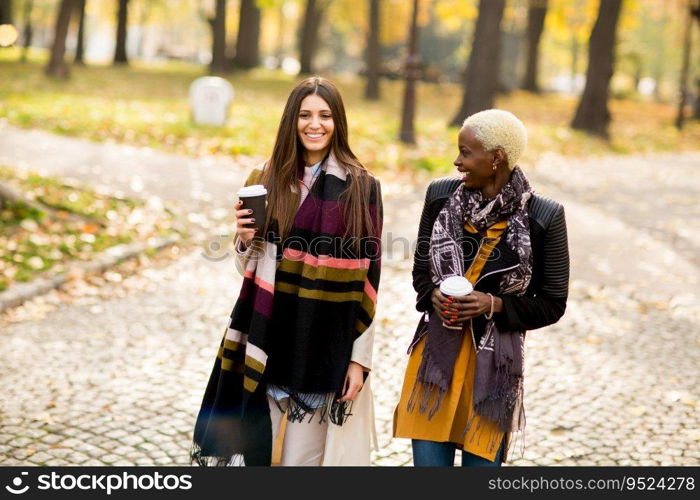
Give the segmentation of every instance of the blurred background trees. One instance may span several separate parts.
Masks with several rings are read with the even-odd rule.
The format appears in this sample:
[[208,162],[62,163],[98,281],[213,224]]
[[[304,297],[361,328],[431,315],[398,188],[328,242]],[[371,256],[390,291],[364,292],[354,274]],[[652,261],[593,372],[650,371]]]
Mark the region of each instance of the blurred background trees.
[[[413,0],[399,0],[0,0],[0,21],[16,25],[21,34],[17,45],[49,50],[46,74],[67,79],[69,72],[68,58],[78,64],[152,64],[164,61],[181,61],[198,64],[209,73],[223,74],[233,70],[280,70],[289,74],[354,74],[364,78],[364,96],[371,100],[379,99],[381,80],[406,80],[408,95],[396,117],[402,121],[402,135],[410,136],[407,118],[421,97],[420,83],[461,86],[461,104],[451,110],[440,110],[451,125],[458,125],[468,114],[496,105],[497,97],[520,88],[529,92],[570,96],[580,99],[570,118],[571,127],[606,138],[611,117],[607,99],[614,97],[644,101],[673,102],[678,108],[676,124],[700,115],[700,29],[698,0],[421,0],[416,17],[416,44],[414,56],[409,57]],[[25,60],[26,50],[17,54]]]
[[529,0],[528,5],[528,18],[526,36],[526,64],[525,75],[523,81],[522,88],[531,92],[537,93],[541,90],[538,83],[539,53],[539,46],[544,26],[548,5],[548,0]]
[[418,23],[418,16],[420,5],[420,0],[412,0],[411,18],[408,33],[408,51],[405,62],[404,69],[405,84],[404,89],[401,116],[401,122],[399,136],[400,141],[404,143],[411,144],[415,144],[415,129],[414,125],[416,101],[416,82],[420,76],[420,57],[418,53],[419,30]]
[[261,15],[261,10],[256,4],[256,0],[241,0],[238,28],[235,50],[234,67],[249,69],[258,66],[259,62],[259,46]]
[[59,78],[67,78],[69,75],[69,69],[64,59],[66,45],[66,41],[70,20],[76,4],[76,0],[61,0],[56,18],[53,41],[49,61],[45,69],[47,75]]
[[85,12],[86,0],[78,0],[77,12],[78,22],[78,27],[75,54],[74,63],[80,65],[84,65],[85,30]]
[[590,36],[589,47],[588,67],[586,75],[586,84],[571,126],[607,138],[607,129],[611,116],[608,108],[609,84],[614,72],[616,39],[617,26],[622,5],[622,0],[601,0],[596,21]]
[[468,63],[465,71],[464,94],[461,106],[451,121],[451,125],[460,126],[465,117],[482,110],[492,108],[494,100],[499,84],[499,75],[502,39],[501,34],[501,26],[506,0],[480,0],[478,14]]
[[13,24],[13,12],[12,10],[13,4],[12,0],[0,0],[0,24]]
[[303,21],[300,25],[299,34],[299,50],[300,74],[312,74],[313,60],[319,44],[319,30],[327,0],[306,0]]
[[120,64],[128,64],[128,60],[126,48],[127,40],[128,10],[129,4],[129,0],[118,0],[116,37],[115,50],[113,62],[115,65]]
[[216,0],[215,12],[213,17],[208,18],[212,33],[212,45],[210,69],[210,73],[222,73],[227,70],[226,55],[226,24],[227,0]]
[[369,10],[367,34],[367,42],[365,50],[365,55],[367,80],[365,90],[365,98],[369,100],[376,100],[380,98],[380,86],[379,82],[381,67],[380,21],[380,0],[369,0]]

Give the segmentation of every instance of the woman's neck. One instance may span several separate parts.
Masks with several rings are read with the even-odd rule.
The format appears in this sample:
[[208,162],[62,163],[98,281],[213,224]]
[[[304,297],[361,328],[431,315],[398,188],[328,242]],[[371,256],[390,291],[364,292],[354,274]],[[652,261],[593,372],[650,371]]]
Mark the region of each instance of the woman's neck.
[[507,168],[499,167],[496,174],[493,178],[493,182],[488,185],[481,188],[481,192],[484,198],[489,199],[495,198],[506,184],[507,184],[510,178],[511,172]]
[[323,151],[304,151],[304,161],[307,166],[313,165],[323,160],[327,153],[327,150]]

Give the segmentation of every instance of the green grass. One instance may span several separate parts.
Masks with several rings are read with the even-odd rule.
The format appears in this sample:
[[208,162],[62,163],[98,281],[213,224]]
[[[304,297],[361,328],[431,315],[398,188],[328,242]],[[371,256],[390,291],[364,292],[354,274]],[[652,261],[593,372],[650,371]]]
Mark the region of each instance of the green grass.
[[[99,141],[110,140],[193,155],[207,154],[250,155],[265,157],[269,154],[286,97],[299,78],[261,69],[227,76],[236,92],[227,126],[222,128],[196,126],[191,123],[187,98],[189,84],[204,72],[204,67],[179,63],[155,67],[135,64],[126,69],[101,66],[73,67],[71,80],[63,82],[46,78],[41,71],[45,55],[39,52],[32,55],[29,63],[19,64],[17,49],[0,50],[0,118],[18,127],[38,128]],[[445,126],[460,103],[462,89],[453,85],[419,84],[416,126],[417,147],[408,147],[397,141],[402,84],[398,82],[382,82],[384,100],[369,103],[362,98],[363,80],[357,77],[329,75],[342,90],[348,113],[351,145],[362,162],[374,170],[448,172],[455,154],[456,129]],[[612,100],[611,141],[607,142],[572,130],[568,126],[577,104],[574,99],[551,95],[535,96],[518,91],[497,100],[496,106],[513,111],[527,124],[530,138],[529,148],[521,163],[533,165],[542,153],[551,152],[574,156],[584,156],[611,153],[638,153],[700,149],[700,123],[690,123],[681,134],[672,126],[675,110],[671,105],[637,101]]]
[[71,260],[90,260],[97,253],[115,245],[135,241],[146,241],[149,237],[173,234],[172,224],[173,220],[169,213],[154,212],[142,201],[115,197],[99,193],[83,186],[69,185],[58,179],[0,166],[0,182],[17,192],[21,192],[25,198],[41,204],[39,209],[22,202],[5,202],[4,206],[0,206],[0,292],[12,283],[29,281],[39,274],[48,271],[62,271]]

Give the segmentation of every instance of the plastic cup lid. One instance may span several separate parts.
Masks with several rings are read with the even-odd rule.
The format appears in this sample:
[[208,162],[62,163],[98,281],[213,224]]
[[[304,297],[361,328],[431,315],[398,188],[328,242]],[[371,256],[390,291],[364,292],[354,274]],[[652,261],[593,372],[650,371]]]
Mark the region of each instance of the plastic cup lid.
[[473,285],[465,278],[461,276],[454,276],[444,279],[440,285],[440,290],[444,295],[459,296],[467,295],[473,291]]
[[253,185],[249,186],[246,186],[239,189],[237,193],[239,197],[250,197],[264,195],[268,194],[266,188],[262,185]]

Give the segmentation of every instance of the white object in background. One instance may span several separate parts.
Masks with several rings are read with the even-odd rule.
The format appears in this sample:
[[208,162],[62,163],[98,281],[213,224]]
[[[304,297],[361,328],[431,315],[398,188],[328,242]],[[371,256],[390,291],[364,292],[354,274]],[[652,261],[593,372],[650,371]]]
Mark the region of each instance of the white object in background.
[[17,29],[13,25],[9,24],[2,24],[0,27],[0,47],[8,47],[12,45],[17,41],[18,35]]
[[225,125],[228,114],[228,110],[234,95],[234,90],[232,85],[223,78],[211,76],[197,78],[190,86],[189,93],[192,120],[197,124],[217,126],[221,126]]
[[301,68],[301,64],[297,59],[290,57],[284,57],[281,64],[282,71],[286,74],[291,75],[296,75],[300,72]]
[[646,96],[652,95],[656,89],[656,80],[652,78],[648,77],[644,77],[640,79],[637,88],[638,92]]

